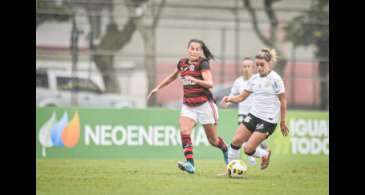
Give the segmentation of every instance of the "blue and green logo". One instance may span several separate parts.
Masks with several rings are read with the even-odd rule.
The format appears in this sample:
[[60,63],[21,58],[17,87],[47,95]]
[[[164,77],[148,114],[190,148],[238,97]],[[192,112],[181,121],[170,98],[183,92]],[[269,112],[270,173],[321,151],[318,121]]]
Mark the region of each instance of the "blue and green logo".
[[78,112],[75,112],[70,122],[69,121],[67,112],[65,112],[59,121],[56,121],[56,114],[57,113],[53,112],[51,117],[42,125],[39,131],[39,140],[42,146],[42,156],[46,157],[46,149],[53,146],[58,147],[63,147],[72,148],[76,146],[79,141],[80,135],[80,121]]

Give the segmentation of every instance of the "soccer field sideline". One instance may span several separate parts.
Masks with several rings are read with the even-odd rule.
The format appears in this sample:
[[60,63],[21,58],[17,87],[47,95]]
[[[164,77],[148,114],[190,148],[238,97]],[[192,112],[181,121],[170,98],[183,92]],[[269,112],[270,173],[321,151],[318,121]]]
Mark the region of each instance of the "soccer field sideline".
[[218,160],[196,159],[196,164],[197,172],[193,175],[188,174],[179,170],[176,166],[176,160],[122,160],[100,159],[96,160],[90,159],[61,159],[55,158],[41,159],[37,159],[37,194],[149,194],[263,194],[274,194],[272,195],[294,194],[298,195],[303,194],[328,194],[329,173],[328,156],[273,155],[269,169],[263,171],[259,169],[259,166],[248,166],[247,179],[233,179],[215,175],[224,171],[224,166],[222,160]]
[[[37,160],[36,175],[37,194],[170,194],[220,194],[235,194],[280,195],[287,194],[304,195],[328,194],[329,167],[328,144],[328,114],[323,112],[299,112],[291,111],[288,119],[292,132],[291,137],[282,137],[279,130],[267,141],[273,152],[270,165],[267,170],[261,171],[258,166],[254,167],[248,166],[247,179],[231,179],[227,177],[220,177],[215,174],[222,173],[225,169],[221,152],[215,148],[196,140],[193,143],[201,143],[195,146],[194,154],[197,171],[193,176],[181,171],[176,167],[177,161],[184,160],[181,149],[181,145],[178,143],[179,137],[172,139],[160,132],[172,132],[178,135],[176,119],[180,113],[175,110],[163,110],[159,109],[139,110],[85,109],[48,109],[38,108],[37,113],[37,135],[55,110],[59,117],[66,113],[71,116],[77,112],[80,116],[80,137],[75,148],[55,147],[48,147],[46,151],[47,155],[42,157],[43,148],[37,136],[36,156]],[[128,140],[138,144],[136,131],[128,131],[128,127],[136,127],[136,123],[142,128],[144,133],[150,132],[149,128],[159,129],[156,137],[149,137],[145,140],[154,140],[161,144],[163,140],[177,141],[159,146],[146,143],[140,145],[118,144],[123,138],[137,138]],[[219,131],[224,139],[230,140],[236,127],[236,110],[223,110]],[[91,144],[87,142],[88,138],[89,127],[92,127],[92,137],[95,142]],[[205,134],[198,134],[204,131],[198,128],[194,132],[199,136],[195,138],[205,138]],[[114,134],[113,129],[118,131],[124,128],[128,134]],[[109,130],[102,133],[97,131],[107,126]],[[165,131],[161,130],[161,127],[168,127]],[[112,144],[102,144],[104,141]],[[161,137],[165,139],[151,139]],[[109,116],[104,118],[98,116]]]

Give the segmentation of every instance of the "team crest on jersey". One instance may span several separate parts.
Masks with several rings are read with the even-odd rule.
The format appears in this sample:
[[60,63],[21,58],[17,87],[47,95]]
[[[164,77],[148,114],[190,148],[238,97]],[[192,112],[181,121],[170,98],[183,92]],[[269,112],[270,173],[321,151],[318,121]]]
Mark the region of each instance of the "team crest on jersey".
[[181,72],[182,71],[185,71],[189,69],[189,67],[180,67]]
[[266,87],[264,88],[268,88],[270,85],[270,81],[266,81],[264,86]]
[[195,67],[194,65],[189,65],[189,69],[190,71],[194,71]]

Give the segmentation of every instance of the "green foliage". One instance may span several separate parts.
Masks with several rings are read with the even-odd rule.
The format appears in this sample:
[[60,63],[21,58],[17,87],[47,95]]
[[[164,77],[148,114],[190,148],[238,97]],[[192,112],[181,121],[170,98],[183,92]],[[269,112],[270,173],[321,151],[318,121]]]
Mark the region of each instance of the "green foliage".
[[37,11],[36,16],[36,27],[38,27],[45,22],[51,21],[55,21],[62,22],[70,20],[71,16],[70,14],[71,12],[71,8],[69,4],[62,2],[63,3],[59,5],[55,2],[57,1],[47,0],[37,0],[37,4],[36,11]]
[[308,47],[306,46],[314,45],[321,48],[321,43],[328,42],[329,37],[329,33],[328,24],[329,26],[328,0],[317,0],[310,8],[310,10],[304,14],[296,17],[291,21],[288,24],[285,28],[286,34],[285,40],[292,42],[296,46],[303,46]]

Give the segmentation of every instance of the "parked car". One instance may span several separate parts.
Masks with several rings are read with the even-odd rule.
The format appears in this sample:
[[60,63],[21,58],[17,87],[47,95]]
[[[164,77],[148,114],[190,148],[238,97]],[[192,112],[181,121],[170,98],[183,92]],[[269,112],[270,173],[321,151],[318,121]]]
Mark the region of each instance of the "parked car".
[[79,73],[75,76],[71,76],[71,72],[66,71],[48,70],[40,69],[36,71],[36,105],[41,107],[46,106],[71,106],[71,101],[74,96],[77,101],[77,106],[84,107],[113,107],[117,108],[130,107],[143,107],[143,103],[137,102],[136,98],[115,94],[111,94],[105,93],[100,83],[101,79],[86,73]]

